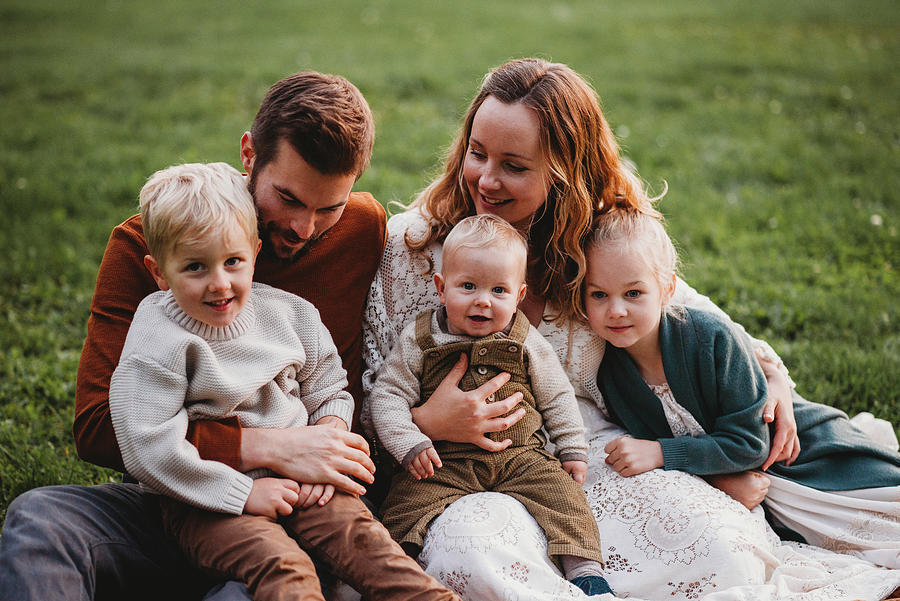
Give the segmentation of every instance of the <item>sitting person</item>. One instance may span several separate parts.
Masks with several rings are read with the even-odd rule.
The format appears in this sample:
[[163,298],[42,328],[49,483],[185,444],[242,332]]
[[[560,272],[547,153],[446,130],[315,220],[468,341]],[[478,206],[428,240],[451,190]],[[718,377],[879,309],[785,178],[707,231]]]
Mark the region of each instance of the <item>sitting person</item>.
[[[699,475],[733,473],[760,467],[769,452],[769,430],[760,418],[768,395],[764,377],[746,343],[720,315],[671,303],[676,280],[677,253],[659,218],[636,211],[614,211],[603,215],[588,243],[584,303],[591,329],[609,343],[598,373],[598,384],[612,418],[632,434],[607,443],[607,463],[626,478],[657,468],[676,469]],[[823,546],[839,540],[842,550],[887,567],[900,569],[900,453],[873,442],[838,409],[793,396],[801,450],[793,464],[776,463],[766,470],[770,483],[764,505],[776,524],[800,534],[807,542]]]
[[315,307],[296,295],[253,281],[254,265],[260,245],[255,207],[242,175],[225,163],[180,165],[156,172],[140,193],[141,215],[149,252],[144,262],[161,290],[146,297],[137,308],[110,384],[110,414],[126,470],[148,488],[169,497],[160,503],[163,527],[189,560],[207,573],[244,582],[254,600],[324,599],[310,553],[371,599],[456,599],[403,552],[357,496],[336,491],[330,483],[307,482],[302,485],[265,470],[238,471],[224,463],[202,459],[184,436],[192,420],[236,418],[244,427],[289,428],[311,424],[349,430],[354,406],[338,352]]
[[[442,271],[433,275],[442,308],[423,311],[404,330],[380,374],[365,407],[380,441],[406,471],[397,472],[381,510],[385,525],[396,540],[418,552],[430,522],[455,500],[471,492],[488,491],[502,492],[520,500],[539,523],[549,540],[548,554],[562,567],[567,579],[590,595],[611,592],[602,574],[602,552],[597,528],[582,489],[587,469],[584,430],[572,387],[551,347],[516,307],[525,295],[526,243],[521,234],[501,218],[487,214],[466,218],[456,225],[444,242]],[[517,395],[527,415],[508,430],[491,436],[506,447],[494,453],[469,443],[433,442],[414,425],[409,409],[426,401],[463,353],[467,356],[469,368],[460,387],[470,391],[500,373],[510,373],[509,381],[496,393],[497,399]],[[560,460],[545,451],[541,427],[545,428]]]
[[[527,57],[510,61],[488,72],[469,106],[441,173],[406,210],[389,219],[387,245],[367,300],[365,331],[367,369],[362,382],[369,391],[405,326],[422,311],[441,307],[432,276],[442,270],[442,243],[455,224],[473,214],[495,213],[518,228],[528,238],[527,292],[518,308],[550,343],[573,385],[586,430],[589,469],[584,487],[604,544],[604,576],[617,595],[648,599],[747,598],[794,600],[816,595],[826,598],[881,599],[900,584],[900,571],[880,569],[865,561],[813,547],[780,543],[763,518],[699,478],[677,470],[653,470],[632,478],[623,477],[606,464],[605,444],[627,432],[610,420],[597,385],[597,374],[606,346],[583,319],[584,246],[597,218],[610,209],[651,207],[642,183],[626,165],[594,91],[582,77],[565,65]],[[570,586],[548,558],[546,536],[521,503],[507,495],[484,491],[455,500],[429,527],[418,562],[462,596],[482,601],[563,599],[577,601],[585,596]],[[416,426],[433,441],[469,442],[491,451],[501,446],[484,433],[503,431],[524,415],[515,397],[485,403],[504,383],[502,374],[467,392],[456,385],[467,369],[463,358],[425,403],[410,410]],[[794,428],[789,379],[776,354],[763,341],[748,338],[767,377],[769,400],[762,419],[776,422],[767,464],[792,458],[800,451]],[[679,278],[673,300],[682,304],[721,312]]]

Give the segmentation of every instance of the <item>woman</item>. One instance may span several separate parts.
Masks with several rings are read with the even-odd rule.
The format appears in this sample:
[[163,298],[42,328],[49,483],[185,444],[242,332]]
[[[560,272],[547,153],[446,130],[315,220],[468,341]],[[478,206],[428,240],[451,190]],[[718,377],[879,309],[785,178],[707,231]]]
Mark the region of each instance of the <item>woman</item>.
[[[418,197],[408,211],[390,218],[388,246],[369,296],[366,328],[367,378],[370,383],[403,326],[422,310],[439,305],[431,275],[440,268],[440,243],[456,222],[473,213],[495,213],[529,235],[529,293],[520,307],[556,349],[577,393],[591,448],[587,489],[607,555],[607,577],[616,593],[636,597],[697,598],[711,593],[731,600],[744,586],[758,598],[786,598],[783,592],[814,577],[825,595],[844,587],[859,599],[882,599],[900,583],[900,572],[885,572],[853,558],[816,549],[783,546],[766,525],[759,508],[752,513],[700,479],[681,473],[655,470],[634,478],[623,479],[605,464],[605,442],[624,433],[605,419],[605,410],[595,380],[604,345],[581,320],[581,286],[586,267],[582,247],[596,215],[616,207],[650,205],[640,182],[621,162],[616,143],[593,90],[568,67],[533,58],[508,62],[487,75],[469,110],[447,160],[445,172]],[[583,599],[545,559],[543,534],[520,504],[502,495],[483,493],[461,498],[431,525],[420,560],[431,573],[469,599]],[[482,433],[506,429],[519,415],[500,417],[511,407],[503,401],[488,405],[484,402],[502,383],[491,382],[467,394],[458,389],[452,372],[435,393],[439,400],[412,410],[415,422],[430,438],[468,442],[491,448]],[[768,462],[793,459],[799,451],[787,402],[778,403],[778,430]],[[766,372],[773,400],[790,398],[789,382],[775,353],[762,341],[753,341]],[[719,310],[680,280],[675,297],[685,304]]]

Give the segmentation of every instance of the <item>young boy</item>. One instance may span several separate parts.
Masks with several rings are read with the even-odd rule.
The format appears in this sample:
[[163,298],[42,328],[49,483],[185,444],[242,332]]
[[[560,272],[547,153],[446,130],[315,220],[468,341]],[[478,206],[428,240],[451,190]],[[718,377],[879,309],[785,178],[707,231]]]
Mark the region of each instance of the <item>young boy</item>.
[[126,469],[146,487],[169,497],[160,504],[165,529],[195,565],[214,574],[245,582],[254,599],[323,599],[313,563],[301,547],[324,562],[352,586],[374,599],[457,599],[410,560],[357,498],[320,483],[298,483],[261,470],[242,473],[222,463],[202,459],[185,437],[189,421],[204,419],[235,419],[244,427],[284,428],[314,424],[346,430],[353,414],[353,399],[345,390],[347,378],[331,336],[311,303],[289,293],[252,281],[259,242],[256,210],[242,176],[225,163],[206,165],[181,165],[154,173],[140,193],[142,220],[149,250],[144,262],[161,289],[145,298],[137,309],[110,387],[110,412]]
[[[414,551],[420,549],[430,522],[456,499],[470,493],[488,490],[508,494],[523,503],[547,534],[549,555],[561,566],[567,578],[590,595],[611,592],[602,574],[602,555],[597,527],[579,484],[585,482],[587,450],[584,440],[584,429],[571,386],[553,350],[517,307],[525,294],[526,244],[518,230],[494,215],[479,215],[463,219],[448,235],[442,248],[442,271],[433,276],[443,308],[422,313],[405,328],[375,383],[366,409],[380,441],[406,471],[397,472],[382,508],[384,523],[395,539]],[[469,368],[459,387],[470,391],[503,371],[512,377],[495,395],[498,400],[519,393],[527,414],[514,427],[491,436],[512,441],[503,451],[492,453],[471,444],[429,440],[413,423],[409,409],[427,401],[463,352],[469,356]],[[560,461],[544,450],[543,426],[554,444]]]

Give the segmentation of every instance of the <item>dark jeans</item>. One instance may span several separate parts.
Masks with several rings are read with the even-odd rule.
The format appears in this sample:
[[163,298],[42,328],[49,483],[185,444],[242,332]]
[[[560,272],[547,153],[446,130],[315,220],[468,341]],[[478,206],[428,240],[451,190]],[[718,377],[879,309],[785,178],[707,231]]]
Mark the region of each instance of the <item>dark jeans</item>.
[[118,599],[181,601],[196,601],[204,597],[208,601],[250,601],[245,586],[234,582],[217,586],[205,576],[191,569],[174,544],[165,538],[160,520],[157,496],[143,491],[137,484],[114,483],[95,486],[56,486],[33,489],[16,498],[9,507],[0,542],[0,601],[100,601]]

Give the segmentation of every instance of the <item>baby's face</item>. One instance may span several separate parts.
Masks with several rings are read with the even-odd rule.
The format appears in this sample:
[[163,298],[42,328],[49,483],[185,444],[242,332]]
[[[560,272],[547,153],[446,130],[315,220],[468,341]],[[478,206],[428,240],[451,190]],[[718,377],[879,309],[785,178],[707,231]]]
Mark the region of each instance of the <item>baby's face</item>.
[[254,247],[246,234],[236,223],[223,231],[211,233],[200,240],[178,244],[166,257],[161,267],[162,278],[157,280],[162,289],[171,289],[180,308],[193,318],[213,327],[223,327],[231,324],[249,299],[258,245]]
[[525,292],[525,285],[523,278],[525,258],[515,251],[499,248],[480,248],[460,247],[443,258],[442,273],[435,274],[435,281],[442,304],[446,307],[448,325],[451,333],[479,337],[502,331],[510,323]]

